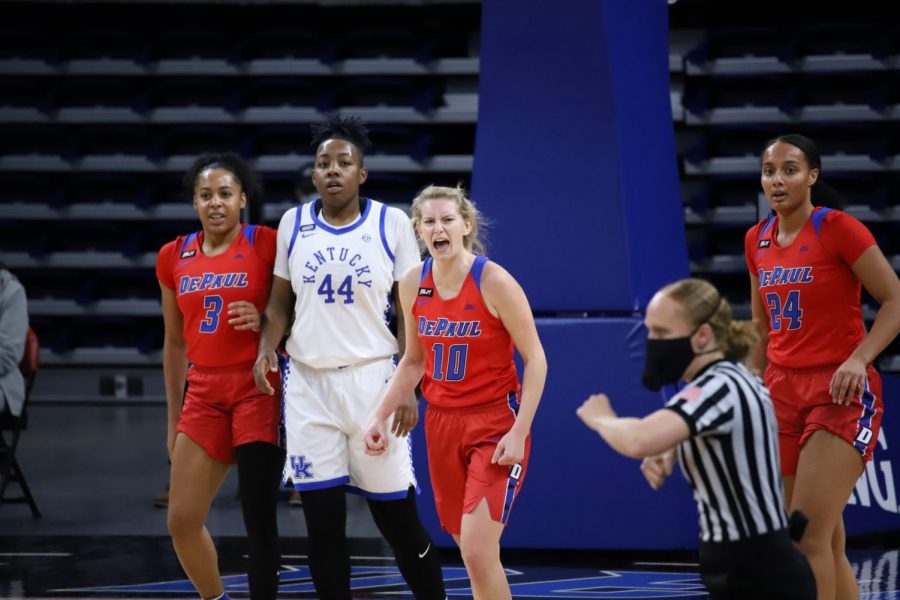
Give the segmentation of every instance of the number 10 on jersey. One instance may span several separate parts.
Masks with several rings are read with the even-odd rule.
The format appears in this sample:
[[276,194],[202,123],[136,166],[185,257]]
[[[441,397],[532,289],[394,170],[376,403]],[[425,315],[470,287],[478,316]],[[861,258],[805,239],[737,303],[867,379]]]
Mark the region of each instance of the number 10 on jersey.
[[445,380],[448,381],[459,381],[465,378],[468,344],[454,344],[445,349],[444,343],[434,343],[432,349],[434,356],[434,364],[433,379],[437,381]]

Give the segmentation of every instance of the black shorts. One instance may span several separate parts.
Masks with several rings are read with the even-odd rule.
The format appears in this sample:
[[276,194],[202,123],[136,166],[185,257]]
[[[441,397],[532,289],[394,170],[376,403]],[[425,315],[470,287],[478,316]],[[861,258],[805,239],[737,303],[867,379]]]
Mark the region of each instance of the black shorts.
[[713,600],[816,600],[816,586],[812,572],[805,558],[793,544],[786,529],[771,533],[740,541],[716,543],[703,542],[700,546],[700,569],[703,582]]

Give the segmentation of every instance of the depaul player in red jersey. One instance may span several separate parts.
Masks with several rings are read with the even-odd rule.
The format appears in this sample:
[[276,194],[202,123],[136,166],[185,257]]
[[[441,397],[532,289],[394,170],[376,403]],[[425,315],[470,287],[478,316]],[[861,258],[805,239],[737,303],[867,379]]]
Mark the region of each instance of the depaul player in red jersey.
[[[400,297],[405,316],[407,349],[366,432],[366,452],[377,456],[385,451],[387,444],[386,420],[422,378],[422,392],[428,403],[425,428],[432,485],[442,527],[451,534],[460,547],[476,599],[500,600],[512,597],[499,556],[499,540],[526,471],[531,441],[529,432],[544,386],[548,366],[527,299],[519,284],[502,267],[484,258],[478,237],[479,213],[462,189],[431,186],[422,191],[412,204],[412,218],[417,234],[432,257],[406,272],[400,281]],[[514,345],[523,359],[524,371],[521,393],[513,358]]]
[[[212,500],[233,463],[237,462],[244,519],[248,534],[250,595],[254,600],[276,598],[279,562],[276,506],[284,454],[277,444],[281,412],[280,399],[257,391],[252,371],[258,345],[260,317],[271,285],[277,233],[271,228],[241,224],[241,210],[247,203],[261,200],[261,189],[254,173],[236,154],[209,154],[198,157],[184,179],[203,229],[170,242],[160,250],[157,261],[165,329],[163,363],[168,412],[167,445],[171,462],[168,525],[179,561],[202,598],[227,598],[218,570],[216,550],[204,524]],[[272,384],[280,389],[276,374]]]
[[[778,418],[782,474],[789,511],[799,510],[809,516],[809,525],[799,544],[815,574],[819,599],[859,599],[859,590],[846,555],[842,512],[853,487],[877,442],[883,410],[880,378],[871,363],[900,331],[900,282],[866,226],[846,213],[821,206],[820,196],[836,194],[819,181],[821,157],[812,140],[792,133],[767,142],[761,161],[761,184],[774,214],[748,230],[745,239],[745,252],[751,279],[752,312],[763,333],[765,356],[758,356],[759,367],[766,363],[765,378]],[[881,305],[871,330],[866,334],[861,311],[861,284]]]

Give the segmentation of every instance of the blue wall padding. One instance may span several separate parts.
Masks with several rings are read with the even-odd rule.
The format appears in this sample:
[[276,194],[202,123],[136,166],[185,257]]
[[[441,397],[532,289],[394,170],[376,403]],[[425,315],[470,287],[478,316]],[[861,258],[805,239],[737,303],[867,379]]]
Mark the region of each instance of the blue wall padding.
[[473,196],[491,221],[489,254],[518,278],[536,311],[631,311],[644,307],[658,287],[689,274],[669,91],[667,4],[658,0],[622,1],[578,0],[574,2],[494,0],[483,4],[479,86],[479,116],[473,174]]

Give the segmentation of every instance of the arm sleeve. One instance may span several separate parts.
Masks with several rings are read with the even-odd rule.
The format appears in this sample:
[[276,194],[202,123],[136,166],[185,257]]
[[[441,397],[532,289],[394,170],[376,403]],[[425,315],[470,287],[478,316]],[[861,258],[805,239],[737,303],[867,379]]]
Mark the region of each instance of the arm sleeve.
[[389,246],[393,248],[394,258],[393,279],[397,282],[403,274],[421,261],[421,255],[411,222],[404,212],[394,207],[387,207],[387,218],[389,222],[389,227],[385,227]]
[[824,246],[851,267],[864,251],[877,242],[866,226],[854,217],[846,213],[837,210],[829,212],[824,221],[820,238]]
[[687,423],[690,429],[692,437],[703,435],[711,435],[729,432],[733,425],[735,396],[727,384],[713,378],[700,385],[691,384],[686,387],[667,402],[665,407],[679,414]]
[[291,280],[289,265],[289,251],[291,239],[294,232],[296,221],[299,217],[298,212],[298,208],[295,207],[285,212],[280,221],[277,233],[276,252],[273,271],[275,275],[289,281]]
[[175,290],[175,284],[173,276],[175,254],[182,238],[180,237],[175,240],[164,245],[160,250],[157,256],[156,269],[156,275],[158,279],[162,284],[171,289]]

